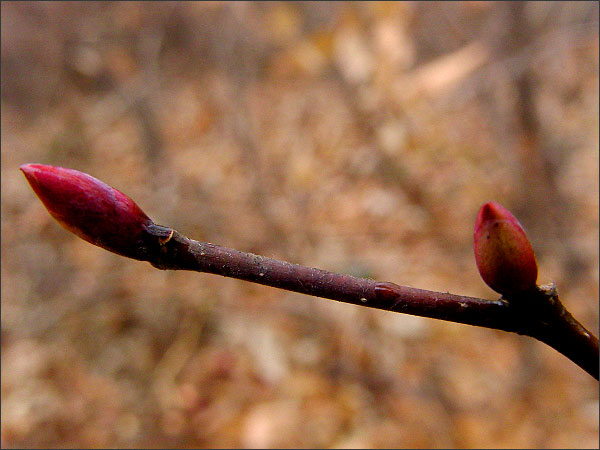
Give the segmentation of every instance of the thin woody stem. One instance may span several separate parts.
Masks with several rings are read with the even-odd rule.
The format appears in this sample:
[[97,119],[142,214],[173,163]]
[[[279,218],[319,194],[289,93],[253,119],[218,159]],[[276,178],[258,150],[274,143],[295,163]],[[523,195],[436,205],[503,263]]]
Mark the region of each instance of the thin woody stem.
[[[514,248],[525,248],[522,239],[515,239],[516,233],[523,233],[525,244],[530,245],[516,219],[499,205],[488,202],[481,209],[476,222],[475,251],[479,269],[485,281],[504,296],[498,300],[488,300],[425,290],[320,270],[192,240],[169,228],[155,224],[128,196],[90,175],[72,169],[38,164],[25,164],[20,167],[34,191],[54,218],[64,227],[86,241],[123,256],[147,262],[160,269],[187,270],[217,274],[310,295],[368,307],[513,332],[533,337],[551,346],[598,379],[598,339],[571,316],[560,301],[554,286],[536,287],[537,265],[531,248],[516,258],[529,264],[517,264],[500,253],[502,269],[498,269],[498,244],[509,242],[514,255]],[[511,223],[508,228],[491,228],[502,221]],[[478,237],[477,230],[486,232]]]
[[541,289],[527,294],[531,299],[512,302],[508,299],[489,300],[431,291],[325,271],[189,239],[176,231],[153,224],[147,227],[147,260],[154,266],[160,269],[197,271],[221,275],[300,293],[378,309],[490,328],[531,336],[551,346],[598,379],[598,339],[571,316],[561,304],[555,291],[549,293]]

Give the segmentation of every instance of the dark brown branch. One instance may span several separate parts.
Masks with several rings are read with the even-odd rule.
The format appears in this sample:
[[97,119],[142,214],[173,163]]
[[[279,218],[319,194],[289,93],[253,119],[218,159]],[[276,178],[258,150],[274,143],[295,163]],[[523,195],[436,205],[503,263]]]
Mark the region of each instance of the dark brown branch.
[[[531,247],[527,252],[515,253],[515,249],[525,245],[514,236],[526,238],[516,219],[499,205],[490,202],[484,205],[477,217],[474,241],[477,264],[485,281],[505,297],[495,301],[424,290],[324,271],[192,240],[167,227],[157,225],[125,194],[89,175],[72,169],[36,164],[25,164],[20,167],[35,192],[53,217],[64,227],[86,241],[123,256],[149,262],[159,269],[188,270],[217,274],[311,295],[369,307],[514,332],[531,336],[553,347],[598,379],[598,340],[569,314],[559,300],[555,286],[536,287],[537,267]],[[489,251],[495,240],[512,247],[511,254],[530,262],[524,265],[503,261],[500,268],[489,264]],[[487,223],[498,218],[512,225],[492,232]],[[529,270],[528,276],[520,277],[519,270]],[[488,229],[488,233],[484,239],[480,231]]]
[[146,244],[147,260],[158,269],[187,270],[216,274],[310,295],[368,307],[512,332],[533,337],[551,346],[598,379],[598,339],[571,316],[561,303],[554,288],[542,287],[523,298],[488,300],[425,290],[320,270],[239,251],[212,244],[192,240],[169,228],[152,224],[147,227]]

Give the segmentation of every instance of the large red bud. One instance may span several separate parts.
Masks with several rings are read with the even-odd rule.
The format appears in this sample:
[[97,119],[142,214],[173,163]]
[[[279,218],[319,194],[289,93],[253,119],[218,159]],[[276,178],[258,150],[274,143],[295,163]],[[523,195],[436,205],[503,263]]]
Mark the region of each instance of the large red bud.
[[118,190],[87,174],[72,169],[40,164],[25,164],[20,167],[34,191],[52,216],[65,228],[88,242],[120,255],[140,260],[144,260],[144,237],[146,228],[153,224],[152,220],[145,214],[133,200]]
[[519,221],[506,209],[496,202],[487,202],[481,208],[476,218],[474,237],[474,250],[477,267],[483,279],[493,290],[506,296],[513,295],[535,289],[538,270],[534,251]]

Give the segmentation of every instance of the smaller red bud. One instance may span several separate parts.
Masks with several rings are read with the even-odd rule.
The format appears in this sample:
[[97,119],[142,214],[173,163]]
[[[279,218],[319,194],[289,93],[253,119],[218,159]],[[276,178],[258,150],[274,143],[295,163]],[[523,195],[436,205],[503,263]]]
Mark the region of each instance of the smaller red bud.
[[536,286],[538,269],[533,249],[519,221],[506,209],[496,202],[487,202],[481,208],[476,218],[474,237],[474,250],[477,267],[483,280],[495,291],[507,296],[531,290]]
[[140,260],[145,260],[145,240],[147,228],[153,224],[152,220],[145,214],[133,200],[118,190],[87,174],[71,169],[39,164],[25,164],[20,167],[34,191],[52,216],[65,228],[88,242],[120,255]]

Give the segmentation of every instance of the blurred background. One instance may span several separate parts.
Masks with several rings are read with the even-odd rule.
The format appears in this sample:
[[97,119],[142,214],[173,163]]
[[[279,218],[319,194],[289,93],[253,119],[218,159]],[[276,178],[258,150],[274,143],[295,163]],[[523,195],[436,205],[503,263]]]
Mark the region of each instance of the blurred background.
[[492,299],[499,297],[480,280],[472,252],[473,224],[480,204],[493,199],[511,210],[525,226],[537,252],[541,284],[555,280],[565,306],[587,327],[598,334],[599,51],[598,2],[289,3],[1,2],[1,110],[2,293],[1,346],[1,447],[460,447],[598,448],[598,383],[558,352],[532,339],[503,332],[363,308],[207,274],[156,270],[147,263],[125,259],[93,246],[65,231],[49,216],[17,167],[32,162],[70,167],[87,172],[131,196],[155,222],[171,226],[190,237],[314,267],[423,288]]

